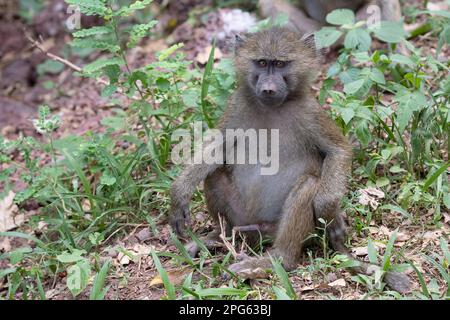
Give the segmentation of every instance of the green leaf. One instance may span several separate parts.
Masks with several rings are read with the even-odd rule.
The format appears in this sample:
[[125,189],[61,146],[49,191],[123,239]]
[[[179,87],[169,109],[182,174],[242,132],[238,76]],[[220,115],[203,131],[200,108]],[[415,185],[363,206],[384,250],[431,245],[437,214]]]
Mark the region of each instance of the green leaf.
[[415,64],[410,58],[400,54],[393,54],[389,57],[391,61],[395,63],[402,64],[406,65],[410,67],[414,67],[415,65]]
[[404,216],[404,217],[408,219],[412,219],[413,218],[412,215],[402,208],[398,206],[394,205],[389,204],[385,205],[384,205],[378,208],[381,210],[389,210],[392,212],[397,212]]
[[441,10],[425,10],[420,12],[421,13],[426,13],[428,14],[441,16],[446,18],[450,19],[450,13],[449,11]]
[[426,191],[431,185],[432,183],[436,181],[438,177],[444,173],[448,168],[450,165],[450,161],[448,162],[443,164],[443,165],[433,172],[430,173],[427,178],[422,188],[422,191]]
[[5,269],[0,269],[0,279],[1,279],[9,274],[16,272],[17,268],[7,268]]
[[277,300],[293,300],[287,294],[285,290],[277,286],[274,286],[273,289],[275,293]]
[[377,258],[377,252],[374,246],[373,242],[371,238],[369,238],[368,243],[368,255],[370,263],[375,264],[377,264],[378,263]]
[[283,285],[284,289],[286,290],[286,292],[291,299],[295,299],[298,297],[297,296],[294,289],[293,290],[292,284],[287,273],[280,262],[276,259],[270,257],[274,270]]
[[372,68],[369,76],[371,80],[379,84],[383,84],[382,85],[386,84],[386,81],[383,72],[376,68]]
[[370,35],[366,30],[359,28],[355,29],[353,29],[349,31],[345,37],[344,44],[345,48],[349,49],[353,49],[359,51],[368,51],[370,48],[372,39],[371,39]]
[[405,39],[407,35],[403,28],[403,24],[401,22],[385,21],[381,21],[379,25],[368,29],[374,33],[375,37],[382,41],[389,43],[397,43]]
[[[448,208],[446,209],[450,209],[450,193],[445,193],[443,196],[443,201],[444,205]],[[450,263],[450,260],[449,261]]]
[[182,43],[177,43],[179,44],[175,44],[168,48],[159,52],[158,52],[157,56],[159,61],[163,61],[167,59],[170,55],[180,48],[184,46],[184,44]]
[[418,278],[420,284],[422,288],[422,292],[427,298],[431,298],[431,296],[428,289],[425,281],[422,274],[417,268],[410,260],[409,263],[413,269],[415,271]]
[[383,187],[388,186],[390,183],[389,179],[386,177],[381,177],[376,180],[376,186],[380,188]]
[[346,84],[344,86],[344,92],[348,94],[354,94],[360,89],[361,89],[365,82],[365,80],[364,79],[360,79]]
[[198,106],[199,98],[199,92],[196,90],[191,88],[183,91],[182,94],[183,103],[188,107],[192,108],[196,108]]
[[67,274],[66,284],[68,288],[71,292],[73,296],[77,296],[86,288],[88,284],[91,271],[89,262],[87,260],[78,261],[75,265],[70,266],[67,270]]
[[155,20],[153,20],[145,24],[140,24],[134,25],[130,32],[130,39],[127,45],[129,48],[133,48],[139,41],[141,39],[147,35],[150,29],[151,29],[159,22]]
[[96,26],[90,28],[84,29],[77,31],[72,34],[75,37],[85,37],[99,35],[107,34],[112,32],[113,30],[108,26]]
[[355,111],[351,108],[347,107],[347,108],[342,109],[341,114],[343,121],[344,119],[345,124],[347,124],[353,119],[355,115]]
[[51,74],[57,74],[61,72],[64,68],[64,64],[58,61],[52,60],[46,60],[45,62],[38,65],[37,67],[37,71],[39,75],[42,75],[46,73]]
[[391,235],[387,245],[385,251],[383,258],[383,264],[382,262],[383,271],[388,271],[390,266],[390,260],[392,253],[395,241],[397,237],[398,231],[398,229],[396,229]]
[[122,59],[117,57],[113,57],[115,58],[109,58],[99,59],[87,65],[83,68],[83,72],[88,73],[92,73],[100,70],[108,66],[115,65],[119,66],[123,64],[124,63]]
[[400,133],[403,133],[409,122],[414,112],[422,109],[426,106],[427,102],[425,95],[421,92],[417,91],[411,92],[407,90],[400,92],[396,95],[394,99],[399,102],[399,106],[397,112],[396,112],[398,120],[398,129]]
[[170,281],[167,274],[166,270],[162,267],[161,263],[157,255],[153,249],[151,251],[152,258],[156,268],[162,280],[167,293],[169,299],[171,300],[175,300],[176,296],[175,289],[173,285]]
[[135,2],[128,6],[122,6],[118,11],[113,14],[116,16],[121,16],[123,17],[130,16],[134,11],[144,9],[154,0],[143,0],[141,1],[135,1]]
[[197,294],[201,297],[212,297],[231,296],[243,296],[247,295],[247,291],[245,290],[233,288],[207,288],[205,289],[201,289],[196,291],[196,295]]
[[392,166],[389,170],[390,172],[396,174],[394,173],[399,173],[406,172],[406,170],[402,168],[398,165],[396,165]]
[[109,97],[117,91],[117,86],[115,85],[111,85],[112,84],[105,86],[102,90],[101,95],[104,99],[105,98]]
[[93,15],[106,16],[111,13],[111,11],[102,0],[65,0],[66,3],[69,4],[77,6],[78,9],[79,7],[80,12],[87,15]]
[[326,20],[329,24],[338,25],[353,24],[355,21],[355,15],[353,11],[348,9],[337,9],[335,10],[334,10],[326,16]]
[[94,38],[76,38],[69,44],[72,46],[78,48],[87,48],[91,49],[93,48],[111,52],[111,53],[115,53],[119,51],[120,51],[120,46],[118,45],[114,42],[96,39]]
[[111,186],[115,184],[116,183],[116,179],[109,171],[105,171],[102,175],[100,180],[100,184],[108,186]]
[[332,27],[325,27],[320,30],[316,32],[315,33],[315,37],[316,45],[318,49],[329,47],[335,43],[341,36],[343,33],[340,31]]
[[93,285],[90,296],[90,300],[103,300],[104,296],[105,296],[108,289],[108,287],[104,288],[105,281],[110,267],[111,261],[109,260],[104,263],[102,267],[96,276],[94,280]]
[[56,256],[57,260],[63,263],[71,263],[81,261],[86,259],[81,255],[86,254],[86,252],[85,250],[73,249],[73,251],[74,252],[70,253],[66,251],[59,255]]

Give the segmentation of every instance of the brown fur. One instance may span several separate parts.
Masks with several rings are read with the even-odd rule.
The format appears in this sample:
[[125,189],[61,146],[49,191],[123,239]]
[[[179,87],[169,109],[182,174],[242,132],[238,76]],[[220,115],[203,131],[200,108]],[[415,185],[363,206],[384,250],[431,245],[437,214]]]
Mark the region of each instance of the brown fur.
[[[238,85],[220,122],[219,129],[279,129],[280,165],[279,172],[272,176],[260,176],[257,165],[212,165],[202,164],[188,166],[173,184],[171,192],[172,203],[171,214],[171,224],[178,234],[182,234],[189,221],[188,203],[197,185],[204,180],[205,194],[209,212],[217,223],[219,214],[225,216],[228,233],[234,227],[251,226],[250,230],[257,226],[261,227],[259,231],[274,239],[272,256],[282,259],[283,265],[289,270],[295,268],[301,258],[304,242],[314,230],[320,217],[330,224],[328,228],[329,239],[334,249],[348,254],[344,244],[345,236],[345,227],[340,211],[340,201],[345,194],[351,161],[351,147],[335,124],[324,112],[310,93],[309,83],[316,68],[313,49],[303,43],[298,34],[285,28],[276,28],[248,35],[236,52],[235,64],[237,68]],[[280,106],[266,106],[259,103],[258,96],[251,85],[252,77],[259,69],[254,64],[261,59],[289,61],[289,66],[277,81],[285,81],[290,91]],[[265,268],[271,262],[268,257],[246,259],[231,266],[230,270],[243,276],[251,277],[252,268]],[[220,233],[216,230],[205,239],[209,243]],[[194,243],[187,246],[192,255],[199,250]],[[248,231],[250,238],[257,236],[256,231]],[[366,271],[368,266],[364,266],[357,271]]]

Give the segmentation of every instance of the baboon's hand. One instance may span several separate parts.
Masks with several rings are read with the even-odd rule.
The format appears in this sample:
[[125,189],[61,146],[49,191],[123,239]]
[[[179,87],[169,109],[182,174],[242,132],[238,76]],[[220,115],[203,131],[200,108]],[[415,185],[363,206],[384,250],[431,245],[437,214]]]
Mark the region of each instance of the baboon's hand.
[[172,207],[170,215],[170,224],[173,229],[178,236],[183,237],[185,236],[185,231],[188,226],[189,226],[190,222],[190,215],[188,207],[184,207]]

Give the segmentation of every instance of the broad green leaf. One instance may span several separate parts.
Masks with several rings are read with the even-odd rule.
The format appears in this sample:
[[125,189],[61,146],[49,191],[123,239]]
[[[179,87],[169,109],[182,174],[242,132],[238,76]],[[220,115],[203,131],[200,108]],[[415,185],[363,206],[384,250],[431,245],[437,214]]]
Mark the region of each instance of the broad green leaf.
[[412,117],[413,113],[422,109],[426,106],[427,102],[425,95],[421,92],[417,91],[412,92],[405,90],[403,92],[399,92],[395,97],[395,100],[400,104],[396,113],[398,121],[398,129],[401,134],[407,126]]
[[67,270],[67,275],[66,284],[68,288],[71,292],[73,296],[77,296],[86,288],[88,284],[91,271],[90,265],[87,260],[78,261],[75,265],[70,266]]
[[331,27],[325,27],[320,30],[316,32],[315,33],[315,39],[316,45],[318,49],[323,48],[329,47],[335,43],[341,36],[343,34],[342,32]]
[[337,9],[335,10],[334,10],[326,16],[326,21],[330,24],[336,25],[353,24],[355,21],[355,15],[353,11],[348,9]]
[[100,184],[108,186],[111,186],[115,184],[116,183],[116,179],[108,170],[104,172],[103,173],[100,180]]
[[364,79],[360,79],[346,84],[344,86],[344,92],[348,94],[354,94],[360,89],[361,89],[365,82],[365,80]]
[[415,64],[410,58],[400,54],[393,54],[389,57],[392,62],[406,65],[410,67],[414,67],[415,65]]
[[401,22],[385,21],[381,21],[380,24],[369,29],[369,30],[373,31],[374,35],[380,40],[389,43],[397,43],[405,39],[407,35],[403,28],[403,24]]
[[86,254],[86,252],[85,250],[73,249],[73,251],[74,252],[70,253],[66,251],[59,255],[56,256],[57,260],[63,263],[71,263],[80,261],[85,259],[82,255]]
[[370,35],[366,30],[359,28],[355,29],[353,29],[349,31],[345,37],[344,44],[345,48],[349,49],[353,49],[359,51],[368,51],[370,48],[372,39],[371,39]]
[[380,70],[376,68],[372,68],[371,71],[370,76],[369,76],[371,80],[379,84],[386,84],[386,81],[384,75]]
[[353,119],[355,115],[355,111],[351,108],[347,108],[349,107],[342,109],[341,112],[342,119],[344,120],[345,124],[347,124]]

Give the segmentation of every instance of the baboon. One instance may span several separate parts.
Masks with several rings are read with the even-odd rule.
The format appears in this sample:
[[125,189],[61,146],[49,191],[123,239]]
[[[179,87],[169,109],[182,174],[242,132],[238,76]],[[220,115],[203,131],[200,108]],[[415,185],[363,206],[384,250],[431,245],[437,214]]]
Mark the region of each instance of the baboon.
[[[252,270],[271,268],[270,256],[281,259],[283,266],[288,270],[294,269],[301,260],[304,242],[314,231],[316,226],[321,226],[319,219],[328,222],[327,235],[333,249],[348,254],[344,243],[346,231],[339,204],[345,194],[351,163],[351,147],[339,129],[320,107],[310,92],[309,85],[316,69],[316,50],[297,33],[287,28],[273,28],[236,38],[235,61],[238,85],[219,123],[219,129],[224,132],[228,129],[268,129],[277,129],[279,133],[279,168],[277,173],[272,175],[261,175],[262,163],[252,164],[230,164],[227,157],[223,164],[198,164],[188,165],[173,183],[171,190],[170,224],[179,236],[183,236],[190,219],[189,202],[197,186],[204,180],[204,192],[208,209],[217,227],[204,240],[207,245],[220,235],[219,215],[225,217],[227,234],[234,228],[245,233],[250,240],[260,233],[273,239],[273,246],[268,256],[247,258],[230,266],[229,270],[244,277],[252,277]],[[404,274],[388,273],[385,280],[393,289],[403,292],[409,288],[409,280]],[[187,248],[193,256],[199,251],[196,243],[189,243]],[[354,271],[367,273],[370,265],[364,265]],[[230,142],[227,137],[223,142],[224,147]]]
[[289,18],[288,27],[303,34],[308,34],[318,30],[326,24],[326,15],[335,9],[344,8],[353,10],[356,14],[357,20],[365,20],[379,9],[379,12],[381,20],[394,21],[401,21],[401,8],[399,0],[301,0],[296,2],[296,7],[285,0],[259,0],[258,6],[261,15],[265,17],[270,17],[274,18],[281,13],[287,14]]

